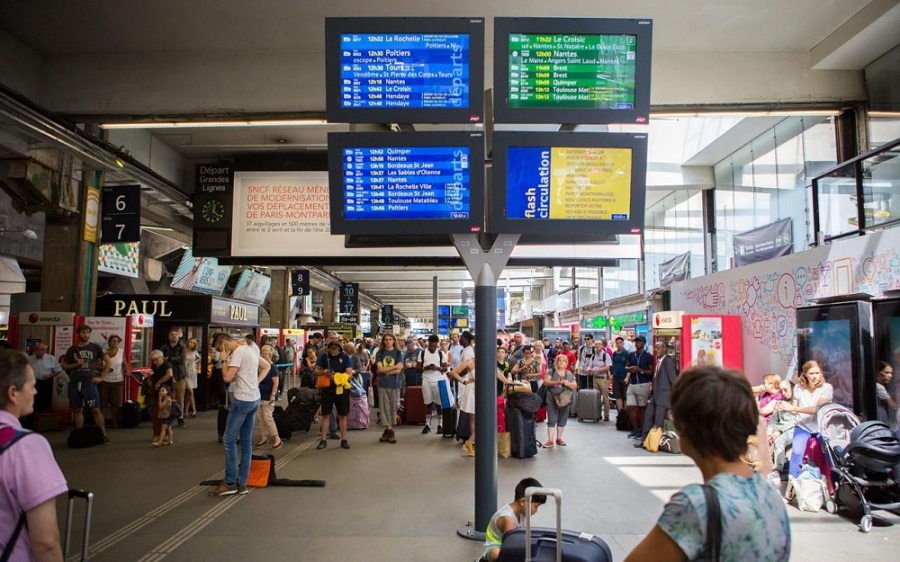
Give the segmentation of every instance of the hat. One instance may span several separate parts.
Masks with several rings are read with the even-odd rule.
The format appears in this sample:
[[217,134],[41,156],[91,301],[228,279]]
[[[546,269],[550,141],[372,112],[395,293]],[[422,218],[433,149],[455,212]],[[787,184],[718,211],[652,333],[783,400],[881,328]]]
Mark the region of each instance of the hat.
[[415,343],[415,340],[412,338],[407,338],[405,342],[406,345],[411,345]]
[[645,337],[641,335],[639,335],[634,338],[635,343],[637,341],[641,341],[645,343],[647,341]]

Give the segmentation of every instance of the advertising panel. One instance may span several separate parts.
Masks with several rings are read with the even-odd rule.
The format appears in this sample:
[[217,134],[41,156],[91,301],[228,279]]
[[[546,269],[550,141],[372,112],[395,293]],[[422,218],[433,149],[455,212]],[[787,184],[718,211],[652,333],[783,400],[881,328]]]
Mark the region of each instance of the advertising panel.
[[691,366],[722,366],[723,347],[723,336],[722,319],[718,317],[699,317],[691,319]]
[[99,248],[98,265],[98,270],[105,272],[132,278],[140,278],[140,242],[130,242],[132,243],[100,244]]

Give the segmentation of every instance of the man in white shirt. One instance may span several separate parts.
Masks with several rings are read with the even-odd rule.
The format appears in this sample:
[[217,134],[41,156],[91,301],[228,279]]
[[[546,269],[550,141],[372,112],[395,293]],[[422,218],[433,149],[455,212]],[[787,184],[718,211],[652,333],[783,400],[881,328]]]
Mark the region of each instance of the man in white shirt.
[[35,398],[34,412],[46,412],[50,411],[52,406],[53,384],[52,378],[61,373],[62,369],[57,359],[52,355],[47,353],[48,347],[45,342],[40,342],[35,346],[34,355],[30,358],[30,362],[35,374],[37,394]]
[[[436,334],[428,337],[427,348],[420,353],[418,367],[422,372],[422,388],[425,407],[428,413],[427,422],[421,433],[426,434],[431,432],[432,408],[433,403],[439,420],[442,419],[442,410],[439,387],[440,381],[447,381],[445,373],[447,368],[446,362],[447,358],[443,352],[438,348],[439,338]],[[437,433],[441,435],[443,428],[439,421]]]
[[[223,441],[225,449],[225,479],[213,490],[208,493],[212,496],[225,496],[237,493],[244,494],[248,492],[246,484],[249,474],[252,455],[252,435],[255,418],[260,402],[259,382],[265,377],[270,368],[270,364],[260,356],[258,351],[245,342],[241,342],[224,333],[217,333],[212,337],[213,345],[223,359],[223,379],[226,384],[231,383],[234,397],[229,409]],[[238,470],[236,441],[239,436],[241,443],[241,462]]]

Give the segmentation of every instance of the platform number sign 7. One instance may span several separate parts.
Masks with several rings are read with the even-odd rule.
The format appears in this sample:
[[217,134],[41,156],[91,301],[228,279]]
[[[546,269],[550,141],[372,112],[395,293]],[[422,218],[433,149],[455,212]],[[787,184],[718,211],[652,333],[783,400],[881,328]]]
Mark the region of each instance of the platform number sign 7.
[[101,244],[118,244],[130,242],[139,242],[141,233],[140,222],[140,185],[120,185],[118,186],[104,186],[102,190],[102,221]]
[[342,283],[340,287],[339,310],[339,314],[344,315],[354,315],[358,314],[359,302],[358,287],[358,283]]

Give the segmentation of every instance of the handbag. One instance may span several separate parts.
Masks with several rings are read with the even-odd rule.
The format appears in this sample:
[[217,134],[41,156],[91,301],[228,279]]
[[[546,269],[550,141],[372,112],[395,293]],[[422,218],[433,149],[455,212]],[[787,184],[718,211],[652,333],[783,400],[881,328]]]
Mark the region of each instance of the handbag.
[[658,450],[662,452],[677,454],[681,454],[680,440],[677,434],[672,431],[665,431],[662,435],[659,443]]
[[270,482],[275,480],[275,458],[270,452],[265,455],[253,455],[251,461],[250,471],[247,482],[248,487],[261,488],[267,487]]
[[649,432],[643,444],[645,449],[651,452],[658,452],[660,443],[663,433],[662,427],[653,427]]
[[511,455],[511,437],[510,433],[506,432],[502,432],[497,434],[497,446],[498,456],[501,458],[509,458]]
[[319,375],[316,379],[316,389],[322,389],[327,388],[331,386],[331,377],[328,375]]
[[566,389],[561,392],[556,394],[551,394],[554,403],[557,409],[562,409],[568,406],[572,403],[572,397],[573,393],[570,389]]
[[439,397],[442,409],[449,409],[455,407],[455,399],[448,380],[447,379],[443,379],[438,382]]
[[802,511],[815,512],[821,510],[827,496],[827,485],[818,468],[807,464],[803,466],[800,474],[796,477],[791,476],[785,493],[786,500],[791,501],[796,500],[797,507]]

